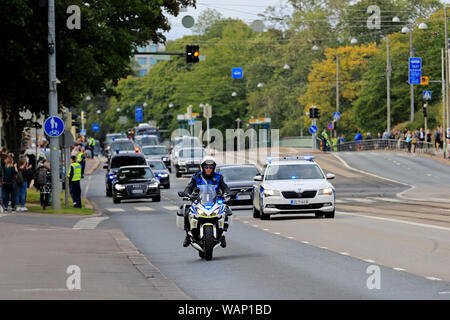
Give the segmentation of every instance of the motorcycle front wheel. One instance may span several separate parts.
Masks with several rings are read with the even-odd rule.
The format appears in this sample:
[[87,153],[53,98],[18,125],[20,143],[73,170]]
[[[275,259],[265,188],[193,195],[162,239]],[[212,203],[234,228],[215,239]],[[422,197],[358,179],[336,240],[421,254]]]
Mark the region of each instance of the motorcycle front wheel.
[[204,256],[205,260],[209,261],[212,260],[213,254],[214,243],[213,226],[205,226],[204,229]]

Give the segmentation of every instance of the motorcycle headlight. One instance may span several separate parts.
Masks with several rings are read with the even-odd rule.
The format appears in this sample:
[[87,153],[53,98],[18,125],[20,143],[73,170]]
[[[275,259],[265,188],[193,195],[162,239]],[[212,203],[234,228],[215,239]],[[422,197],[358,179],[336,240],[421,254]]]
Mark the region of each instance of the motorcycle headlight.
[[200,215],[205,215],[206,213],[203,209],[199,208],[196,208],[197,213]]
[[120,184],[116,184],[115,187],[116,190],[120,191],[125,190],[126,187],[125,186]]
[[265,189],[264,192],[264,196],[268,197],[273,196],[281,196],[280,191],[276,190],[269,189]]
[[221,209],[221,207],[216,208],[213,212],[213,214],[219,214]]
[[320,189],[319,191],[319,195],[332,195],[333,193],[333,191],[331,187],[326,187],[328,188]]

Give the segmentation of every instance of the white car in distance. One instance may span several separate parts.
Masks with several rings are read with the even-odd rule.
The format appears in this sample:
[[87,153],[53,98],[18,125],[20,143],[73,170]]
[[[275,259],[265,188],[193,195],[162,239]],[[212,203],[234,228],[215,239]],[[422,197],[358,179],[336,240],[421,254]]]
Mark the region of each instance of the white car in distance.
[[314,157],[308,156],[301,157],[291,157],[269,158],[262,171],[263,175],[254,176],[255,183],[254,187],[253,208],[253,217],[263,220],[269,220],[271,215],[286,214],[304,214],[313,213],[318,217],[334,218],[335,214],[335,188],[328,180],[334,179],[335,175],[330,173],[325,175],[319,165],[313,161]]

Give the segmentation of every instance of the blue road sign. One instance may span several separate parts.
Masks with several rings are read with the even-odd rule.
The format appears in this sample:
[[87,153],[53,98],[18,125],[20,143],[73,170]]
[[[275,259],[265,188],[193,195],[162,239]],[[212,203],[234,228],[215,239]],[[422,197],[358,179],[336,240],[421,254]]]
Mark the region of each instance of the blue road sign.
[[334,112],[333,115],[333,119],[335,120],[339,120],[340,118],[340,114],[341,116],[340,112]]
[[137,122],[142,122],[143,120],[143,108],[141,107],[136,107],[135,110],[135,118]]
[[98,124],[92,124],[92,131],[95,132],[100,131],[100,125]]
[[194,120],[192,119],[190,120],[188,120],[188,124],[191,126],[194,125]]
[[44,126],[44,130],[47,135],[51,137],[57,137],[61,135],[64,131],[64,122],[58,117],[50,117],[45,121]]
[[333,129],[333,124],[331,121],[328,125],[328,129],[331,130]]
[[432,96],[431,95],[431,91],[424,91],[423,94],[423,100],[431,100]]
[[87,133],[86,129],[81,129],[80,131],[80,135],[85,136]]
[[318,130],[317,126],[313,125],[309,127],[309,130],[311,134],[316,134]]
[[412,84],[419,84],[421,83],[420,78],[421,78],[422,58],[414,57],[413,58],[409,58],[409,83]]
[[232,68],[232,77],[235,79],[242,79],[243,77],[243,68]]

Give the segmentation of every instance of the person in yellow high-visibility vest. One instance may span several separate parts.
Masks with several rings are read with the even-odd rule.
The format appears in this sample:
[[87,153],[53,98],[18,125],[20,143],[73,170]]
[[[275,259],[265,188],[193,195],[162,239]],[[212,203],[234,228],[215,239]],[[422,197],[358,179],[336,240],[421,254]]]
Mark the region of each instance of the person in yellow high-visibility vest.
[[75,156],[71,156],[71,163],[68,174],[70,192],[73,202],[75,208],[81,208],[81,187],[80,183],[82,176],[82,169],[81,165],[77,162],[77,158]]
[[95,143],[95,139],[92,137],[90,137],[89,141],[88,146],[91,152],[91,158],[93,159],[95,155],[94,156]]
[[76,161],[80,164],[82,169],[81,174],[81,178],[84,178],[84,173],[86,161],[85,158],[85,151],[83,147],[79,147],[79,153],[78,151]]

